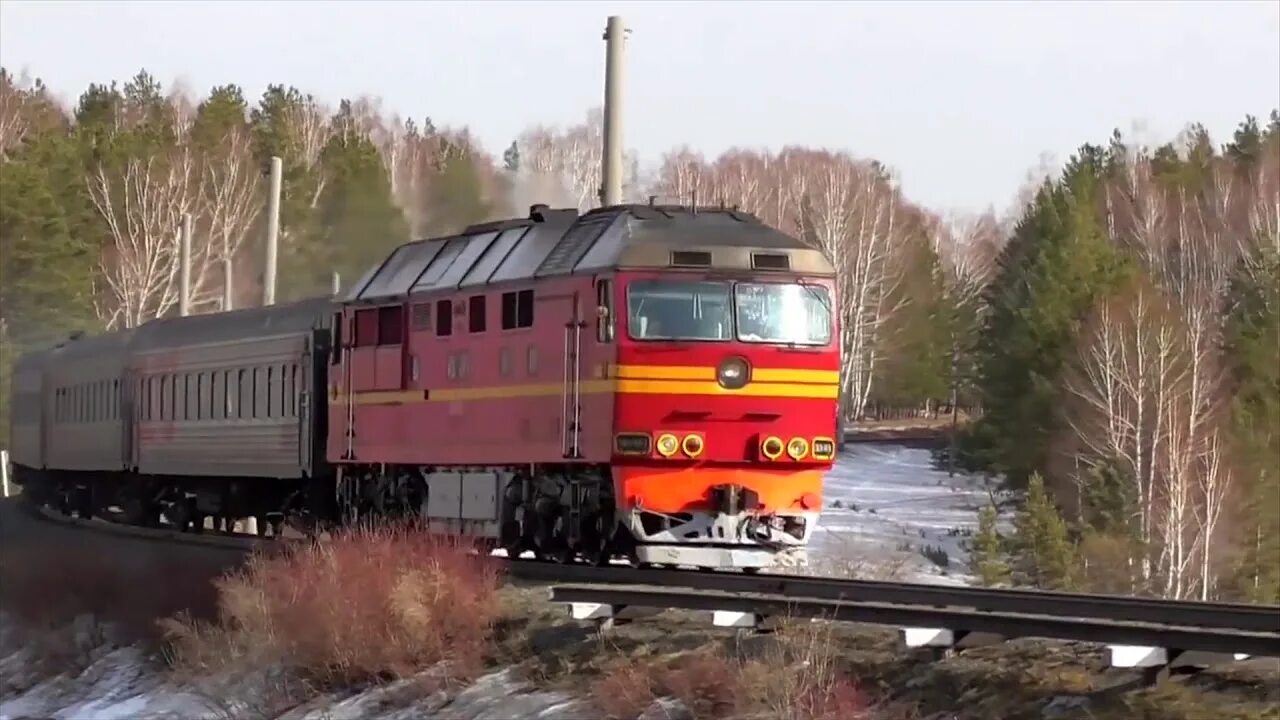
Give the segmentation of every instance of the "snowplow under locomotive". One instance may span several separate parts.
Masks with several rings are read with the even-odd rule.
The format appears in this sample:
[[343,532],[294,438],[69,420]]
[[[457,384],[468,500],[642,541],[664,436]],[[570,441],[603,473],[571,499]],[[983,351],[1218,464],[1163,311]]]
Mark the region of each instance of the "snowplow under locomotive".
[[[18,452],[18,439],[35,436],[15,423],[17,476],[82,509],[130,498],[148,519],[158,510],[202,522],[205,514],[296,518],[303,526],[401,515],[420,518],[439,531],[479,537],[515,553],[530,551],[553,560],[601,562],[618,555],[643,563],[750,569],[801,562],[821,508],[822,478],[835,457],[839,368],[833,269],[821,253],[737,210],[650,206],[611,206],[585,213],[534,206],[527,218],[473,226],[458,235],[401,245],[342,299],[156,321],[115,343],[126,348],[119,380],[119,418],[99,429],[122,439],[113,467],[71,468],[39,447]],[[50,385],[51,368],[41,385],[41,438],[55,432],[60,386]],[[40,364],[58,368],[60,354],[73,355],[81,338],[56,349]],[[239,451],[203,445],[202,437],[239,441]],[[84,482],[84,470],[110,470],[111,477]],[[169,461],[147,469],[147,452]]]

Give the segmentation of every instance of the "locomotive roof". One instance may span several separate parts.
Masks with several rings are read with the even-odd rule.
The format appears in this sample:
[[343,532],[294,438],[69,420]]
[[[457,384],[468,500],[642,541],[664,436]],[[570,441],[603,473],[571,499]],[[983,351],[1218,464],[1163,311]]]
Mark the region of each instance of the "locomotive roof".
[[328,297],[307,299],[290,303],[213,313],[153,320],[136,328],[133,349],[139,351],[155,350],[194,344],[212,343],[309,331],[324,323],[333,308],[333,301]]
[[448,290],[619,268],[668,268],[672,267],[768,271],[787,270],[817,275],[835,274],[824,254],[799,240],[766,225],[750,214],[723,208],[696,209],[682,206],[622,205],[596,209],[580,216],[574,209],[551,209],[535,204],[529,217],[471,226],[456,236],[420,240],[400,246],[352,287],[345,300],[375,302],[428,291]]

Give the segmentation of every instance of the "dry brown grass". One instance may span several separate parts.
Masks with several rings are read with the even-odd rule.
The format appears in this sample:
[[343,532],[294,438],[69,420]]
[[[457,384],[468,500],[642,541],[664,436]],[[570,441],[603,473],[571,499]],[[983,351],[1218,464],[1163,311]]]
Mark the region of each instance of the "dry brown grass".
[[482,667],[499,606],[496,593],[499,579],[495,566],[488,558],[471,554],[469,547],[404,528],[355,531],[271,557],[254,557],[244,569],[219,580],[219,620],[209,623],[182,616],[164,623],[175,667],[199,674],[234,667],[287,667],[323,688],[408,676],[441,662],[449,665],[448,679],[467,679]]
[[756,653],[730,652],[724,648],[704,649],[667,660],[652,660],[648,662],[620,661],[601,675],[592,688],[592,699],[605,716],[614,720],[629,720],[638,716],[660,696],[677,699],[696,720],[736,717],[763,720],[877,720],[910,717],[905,709],[876,704],[842,669],[824,625],[804,622],[782,624],[764,650]]

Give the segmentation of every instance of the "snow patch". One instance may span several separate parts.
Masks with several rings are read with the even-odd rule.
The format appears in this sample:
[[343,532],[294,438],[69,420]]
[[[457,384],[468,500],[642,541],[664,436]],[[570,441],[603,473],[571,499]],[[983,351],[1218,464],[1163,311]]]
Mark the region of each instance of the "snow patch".
[[[968,544],[977,528],[979,510],[997,493],[997,479],[958,472],[952,476],[934,466],[931,451],[889,443],[861,443],[848,445],[824,480],[825,503],[812,540],[810,567],[816,571],[847,571],[849,575],[941,584],[967,584],[973,579],[968,566]],[[1009,526],[1009,519],[1002,513],[999,522],[1002,532]],[[947,568],[940,566],[945,552]],[[926,549],[935,559],[926,558]]]

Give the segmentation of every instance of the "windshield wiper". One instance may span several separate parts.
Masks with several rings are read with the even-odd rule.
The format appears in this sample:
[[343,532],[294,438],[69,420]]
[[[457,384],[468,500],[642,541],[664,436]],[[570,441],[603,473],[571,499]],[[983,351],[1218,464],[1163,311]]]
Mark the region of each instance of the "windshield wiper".
[[812,297],[818,299],[830,316],[834,314],[827,293],[818,291],[818,288],[825,290],[824,286],[816,284],[811,284],[801,278],[797,283],[800,287],[804,288]]

